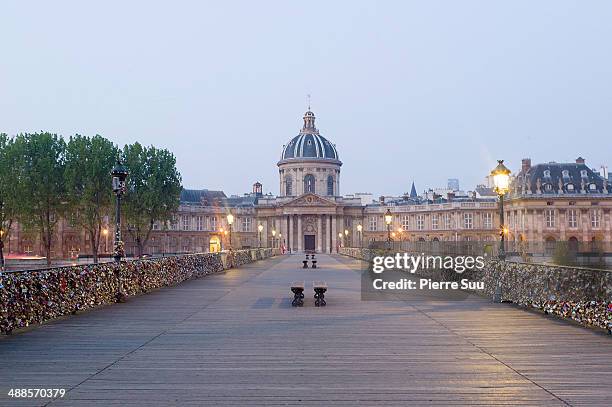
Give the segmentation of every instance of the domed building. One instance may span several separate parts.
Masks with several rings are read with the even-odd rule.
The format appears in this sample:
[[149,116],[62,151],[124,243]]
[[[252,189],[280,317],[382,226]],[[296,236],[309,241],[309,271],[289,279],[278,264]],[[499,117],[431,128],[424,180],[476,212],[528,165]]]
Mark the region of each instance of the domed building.
[[352,220],[361,217],[361,203],[360,199],[343,198],[340,194],[340,174],[342,163],[335,145],[320,133],[315,124],[315,114],[309,110],[303,116],[303,126],[299,133],[283,146],[280,158],[277,164],[279,172],[279,195],[275,197],[262,197],[258,200],[257,213],[263,227],[269,233],[273,231],[278,244],[292,251],[308,251],[331,252],[337,248],[345,230],[351,230],[358,224]]
[[299,134],[283,146],[280,161],[278,162],[279,172],[280,191],[279,196],[283,197],[292,196],[299,196],[305,193],[312,193],[324,196],[340,196],[340,170],[342,163],[339,158],[335,145],[321,135],[315,125],[315,114],[309,110],[304,115],[304,124]]

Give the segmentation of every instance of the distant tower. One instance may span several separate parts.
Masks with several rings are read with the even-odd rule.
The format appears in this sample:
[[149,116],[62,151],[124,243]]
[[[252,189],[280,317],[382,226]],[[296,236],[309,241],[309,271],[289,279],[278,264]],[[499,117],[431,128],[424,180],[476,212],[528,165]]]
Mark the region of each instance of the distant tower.
[[253,184],[253,194],[258,197],[264,196],[263,195],[262,188],[262,184],[259,182],[257,182]]
[[417,198],[418,196],[415,186],[414,182],[412,182],[412,184],[410,194],[410,198]]
[[452,191],[459,191],[460,188],[459,183],[459,179],[451,178],[452,179],[448,179],[447,186],[448,189]]

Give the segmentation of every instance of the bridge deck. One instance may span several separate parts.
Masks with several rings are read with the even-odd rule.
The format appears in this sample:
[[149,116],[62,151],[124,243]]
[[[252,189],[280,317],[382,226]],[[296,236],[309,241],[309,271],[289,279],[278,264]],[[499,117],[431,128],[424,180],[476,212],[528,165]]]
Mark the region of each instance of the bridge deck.
[[[320,255],[318,270],[301,270],[301,256],[290,256],[262,261],[236,270],[188,282],[118,304],[54,322],[21,334],[0,338],[0,405],[43,405],[50,400],[14,400],[5,396],[10,388],[67,388],[67,397],[50,402],[50,406],[113,405],[285,405],[289,404],[332,405],[555,405],[609,405],[612,401],[612,341],[606,336],[514,308],[475,298],[457,302],[361,302],[360,295],[359,262],[341,257]],[[289,285],[293,280],[307,280],[306,301],[304,308],[291,308]],[[326,308],[314,308],[311,280],[325,280],[329,286]]]

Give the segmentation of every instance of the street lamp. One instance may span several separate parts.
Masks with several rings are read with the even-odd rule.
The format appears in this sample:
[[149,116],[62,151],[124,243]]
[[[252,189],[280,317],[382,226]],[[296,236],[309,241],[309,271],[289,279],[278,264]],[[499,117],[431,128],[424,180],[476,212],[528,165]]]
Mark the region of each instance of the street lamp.
[[349,242],[348,237],[349,232],[347,228],[346,230],[345,228],[344,233],[345,236],[344,245],[347,246]]
[[229,250],[232,250],[232,227],[234,220],[234,216],[230,213],[228,213],[227,218],[227,222],[229,226]]
[[[115,167],[111,170],[112,182],[112,188],[113,192],[116,196],[116,217],[114,248],[113,254],[115,262],[119,263],[125,254],[124,244],[121,237],[121,200],[126,191],[126,179],[129,174],[128,170],[118,158]],[[118,291],[116,295],[117,302],[121,302],[125,301],[125,296],[122,289],[122,284],[120,276],[120,267],[116,268],[118,284]]]
[[501,260],[505,260],[506,255],[505,252],[505,244],[504,246],[506,230],[504,223],[504,211],[503,207],[504,199],[504,195],[509,191],[509,176],[511,172],[503,163],[504,160],[498,160],[498,164],[491,172],[491,176],[493,177],[494,185],[494,191],[499,195],[500,221],[500,243],[498,257]]
[[389,251],[391,248],[391,226],[393,218],[393,217],[389,207],[384,216],[385,223],[387,226],[388,237],[387,241]]
[[276,231],[274,228],[272,231],[272,238],[273,238],[272,245],[273,249],[276,245],[275,236],[276,235]]
[[114,248],[114,258],[116,262],[120,262],[121,259],[125,254],[124,244],[121,238],[121,200],[126,191],[126,185],[125,181],[129,173],[126,167],[125,168],[119,159],[117,162],[111,173],[112,177],[112,189],[116,196],[116,222]]
[[340,233],[338,233],[339,241],[339,247],[343,247],[344,246],[343,241],[343,235],[340,231]]
[[0,228],[0,272],[4,271],[5,264],[3,248],[4,248],[4,243],[3,239],[4,233],[5,233],[3,229]]
[[108,235],[109,231],[107,227],[106,227],[102,230],[102,234],[103,234],[105,238],[105,242],[104,253],[108,253]]
[[259,239],[259,246],[261,249],[261,236],[263,229],[264,228],[262,224],[261,223],[258,225]]
[[362,234],[363,226],[360,224],[357,225],[357,229],[359,236],[359,243],[361,249],[362,247]]

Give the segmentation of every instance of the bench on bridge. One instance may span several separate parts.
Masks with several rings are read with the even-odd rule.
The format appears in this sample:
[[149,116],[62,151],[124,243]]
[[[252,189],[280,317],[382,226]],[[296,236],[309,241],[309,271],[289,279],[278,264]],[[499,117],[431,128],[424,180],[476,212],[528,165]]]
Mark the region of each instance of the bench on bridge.
[[326,282],[324,281],[314,281],[313,284],[313,288],[315,293],[314,296],[315,302],[315,306],[319,307],[320,306],[326,306],[326,302],[324,298],[326,292],[328,287]]
[[292,302],[292,306],[296,307],[301,306],[299,307],[303,306],[304,293],[305,283],[304,281],[297,281],[292,283],[290,288],[294,295],[294,298]]
[[314,253],[310,255],[308,254],[305,255],[306,259],[302,261],[303,265],[302,268],[309,268],[308,265],[308,260],[311,259],[312,268],[317,268],[317,260],[315,259],[315,255]]

